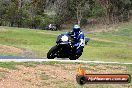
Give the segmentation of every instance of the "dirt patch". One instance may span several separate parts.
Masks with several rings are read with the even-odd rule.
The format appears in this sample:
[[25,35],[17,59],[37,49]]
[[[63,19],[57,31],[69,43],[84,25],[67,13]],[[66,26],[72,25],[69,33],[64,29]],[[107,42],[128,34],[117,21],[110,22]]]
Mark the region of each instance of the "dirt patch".
[[[60,68],[62,67],[57,68],[49,65],[40,65],[34,68],[30,67],[19,66],[17,67],[21,70],[14,71],[10,71],[12,72],[4,79],[0,82],[0,84],[1,88],[10,88],[8,87],[15,88],[49,88],[53,87],[53,88],[57,86],[55,85],[59,85],[61,82],[65,82],[69,80],[67,79],[71,77],[72,76],[68,77],[66,77],[70,74],[62,69]],[[45,75],[48,76],[48,79],[44,80],[41,78],[41,74],[43,73],[47,74]],[[57,69],[56,71],[54,70]]]
[[[1,88],[55,88],[66,87],[68,88],[69,85],[76,86],[77,88],[77,84],[75,78],[77,73],[77,69],[79,66],[80,65],[68,64],[64,64],[48,65],[44,64],[46,65],[38,65],[35,67],[26,67],[22,65],[18,65],[17,68],[20,70],[11,70],[3,69],[5,70],[0,69],[0,71],[8,72],[9,73],[6,77],[1,80],[0,79],[0,84]],[[87,68],[87,73],[93,73],[91,74],[97,73],[101,73],[105,74],[112,73],[124,73],[128,72],[127,68],[124,66],[120,66],[104,65],[98,64],[96,65],[83,65],[83,68],[84,66],[86,70]],[[122,84],[120,88],[123,88]],[[116,88],[117,86],[113,87]]]
[[0,53],[3,54],[22,54],[23,52],[23,50],[12,46],[2,45],[0,45]]

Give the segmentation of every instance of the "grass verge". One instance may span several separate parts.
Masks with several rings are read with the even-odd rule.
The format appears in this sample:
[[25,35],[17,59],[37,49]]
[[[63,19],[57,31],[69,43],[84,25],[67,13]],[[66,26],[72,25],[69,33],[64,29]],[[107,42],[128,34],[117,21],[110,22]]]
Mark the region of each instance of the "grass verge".
[[[90,37],[91,39],[88,46],[85,46],[83,54],[79,59],[86,60],[90,60],[95,61],[93,60],[104,61],[109,61],[128,62],[132,62],[132,41],[132,34],[131,30],[132,26],[130,25],[126,26],[125,26],[118,29],[118,31],[114,31],[99,33],[85,34],[86,37]],[[25,56],[34,57],[34,56],[40,58],[46,57],[48,51],[51,47],[55,45],[56,37],[60,34],[65,32],[57,31],[52,31],[38,30],[34,30],[23,28],[5,27],[0,27],[0,44],[9,46],[13,46],[21,49],[25,49],[30,51],[30,53],[26,53],[25,52]],[[0,55],[4,55],[23,56],[24,54],[18,54],[14,53],[10,54],[8,53],[2,53],[1,51]]]

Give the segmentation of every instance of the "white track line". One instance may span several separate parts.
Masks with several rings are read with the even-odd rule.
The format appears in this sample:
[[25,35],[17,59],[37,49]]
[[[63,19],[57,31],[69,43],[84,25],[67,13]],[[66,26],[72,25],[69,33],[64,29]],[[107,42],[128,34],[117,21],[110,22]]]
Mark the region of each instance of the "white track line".
[[17,62],[31,62],[31,61],[35,62],[33,61],[38,62],[53,62],[51,61],[59,62],[65,62],[78,63],[96,63],[109,64],[132,64],[132,63],[126,63],[116,62],[112,62],[98,61],[90,61],[76,60],[64,60],[50,59],[0,59],[0,62],[12,62],[10,61]]

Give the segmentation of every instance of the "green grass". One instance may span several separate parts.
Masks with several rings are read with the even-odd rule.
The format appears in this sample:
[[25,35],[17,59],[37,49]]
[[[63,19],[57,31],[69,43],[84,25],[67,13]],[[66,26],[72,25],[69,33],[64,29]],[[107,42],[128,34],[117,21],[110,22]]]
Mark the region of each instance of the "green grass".
[[43,80],[48,80],[49,79],[49,75],[47,75],[47,74],[43,72],[39,74],[40,78]]
[[0,67],[5,68],[12,69],[13,70],[18,69],[16,67],[16,63],[14,62],[0,62]]
[[[132,30],[132,25],[128,25],[119,28],[118,31],[114,31],[98,33],[89,34],[85,34],[86,37],[90,37],[91,39],[88,46],[85,46],[83,54],[79,59],[86,60],[91,60],[111,61],[128,62],[132,62],[132,33],[131,28]],[[36,56],[40,58],[42,57],[46,57],[46,55],[49,49],[57,43],[55,43],[57,35],[58,35],[65,32],[55,31],[36,30],[35,30],[23,28],[7,27],[0,27],[0,44],[13,46],[24,49],[31,50],[35,55]],[[0,53],[0,55],[10,55],[5,53],[4,54]],[[92,40],[92,38],[96,38],[98,40]],[[13,55],[17,55],[15,54],[10,54]],[[107,40],[109,41],[106,41]]]
[[[43,34],[43,33],[47,33],[47,31],[37,30],[31,30],[20,28],[22,29],[14,28],[4,27],[0,27],[1,30],[2,29],[6,31],[2,31],[0,30],[0,44],[13,46],[17,47],[24,48],[31,50],[34,52],[35,52],[35,54],[41,57],[45,56],[47,51],[49,50],[49,48],[55,44],[56,37],[55,35],[47,34]],[[51,33],[53,32],[48,31]],[[40,33],[41,31],[42,33]],[[60,34],[59,32],[58,34]]]
[[121,47],[123,48],[119,47],[85,47],[84,52],[81,58],[81,59],[86,60],[92,60],[107,61],[112,61],[127,62],[132,62],[131,57],[132,59],[132,54],[131,56],[132,53],[131,48],[129,48]]
[[125,44],[132,43],[132,25],[130,24],[131,25],[122,26],[119,28],[117,29],[119,30],[115,30],[114,32],[114,30],[109,32],[105,32],[99,33],[90,34],[90,36],[98,38],[110,40],[114,42],[123,43]]
[[[92,40],[89,42],[89,46],[87,47],[85,47],[83,55],[81,59],[90,60],[96,60],[107,61],[111,61],[128,62],[132,62],[132,34],[132,25],[128,25],[118,28],[118,31],[114,31],[98,33],[89,34],[88,36],[90,36],[92,38],[96,38],[99,40]],[[100,41],[100,39],[103,40],[105,41]]]
[[17,65],[22,65],[26,67],[35,67],[41,63],[37,62],[21,62],[23,63],[19,62],[21,63],[17,63]]

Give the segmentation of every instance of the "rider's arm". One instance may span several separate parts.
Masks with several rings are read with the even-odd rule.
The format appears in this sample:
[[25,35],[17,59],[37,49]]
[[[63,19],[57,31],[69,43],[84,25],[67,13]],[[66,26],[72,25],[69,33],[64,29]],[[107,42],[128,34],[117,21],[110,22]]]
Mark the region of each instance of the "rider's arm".
[[80,42],[79,46],[83,44],[84,42],[84,34],[85,33],[81,32],[80,37]]
[[81,32],[80,37],[80,39],[84,39],[84,34],[85,33]]

